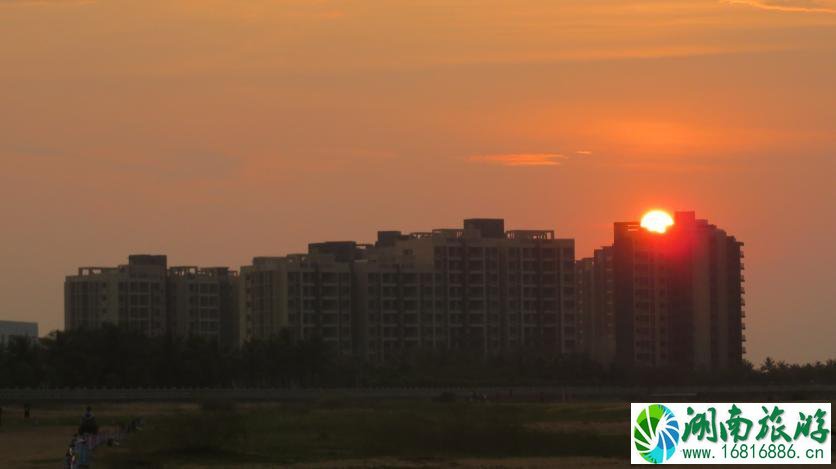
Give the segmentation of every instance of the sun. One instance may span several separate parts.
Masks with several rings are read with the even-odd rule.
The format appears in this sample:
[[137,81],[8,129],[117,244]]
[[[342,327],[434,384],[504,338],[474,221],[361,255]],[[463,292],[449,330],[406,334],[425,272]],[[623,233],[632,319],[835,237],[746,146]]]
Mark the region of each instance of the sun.
[[658,233],[665,233],[669,226],[673,225],[674,223],[673,219],[670,214],[662,210],[651,210],[642,217],[640,225],[648,231]]

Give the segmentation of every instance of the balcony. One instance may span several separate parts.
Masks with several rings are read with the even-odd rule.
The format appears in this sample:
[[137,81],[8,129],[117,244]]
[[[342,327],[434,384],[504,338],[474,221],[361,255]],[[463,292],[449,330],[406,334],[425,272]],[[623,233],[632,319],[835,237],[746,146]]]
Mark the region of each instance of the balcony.
[[746,336],[745,334],[741,334],[741,342],[746,342],[747,338],[746,340]]
[[741,330],[745,330],[746,328],[746,323],[744,322],[745,323],[741,323]]
[[741,298],[740,300],[740,304],[741,306],[745,306],[746,305],[745,298]]

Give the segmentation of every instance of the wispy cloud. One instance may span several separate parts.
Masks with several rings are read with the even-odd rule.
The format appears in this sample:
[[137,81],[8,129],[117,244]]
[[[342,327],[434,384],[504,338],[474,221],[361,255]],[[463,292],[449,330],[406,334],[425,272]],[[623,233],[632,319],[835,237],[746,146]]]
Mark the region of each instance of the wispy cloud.
[[836,7],[828,6],[816,1],[806,0],[725,0],[728,4],[739,5],[743,5],[766,10],[787,12],[796,13],[815,13],[836,14]]
[[592,154],[593,152],[589,150],[577,150],[576,149],[575,154],[583,156],[588,156]]
[[475,155],[468,158],[469,162],[506,166],[556,166],[561,164],[567,157],[561,154],[553,153],[520,153],[516,154]]

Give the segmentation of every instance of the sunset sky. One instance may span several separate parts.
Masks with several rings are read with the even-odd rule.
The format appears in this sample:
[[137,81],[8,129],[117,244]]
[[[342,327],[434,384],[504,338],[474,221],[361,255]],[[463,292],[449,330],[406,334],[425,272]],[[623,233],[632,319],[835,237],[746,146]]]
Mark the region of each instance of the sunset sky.
[[425,230],[459,225],[464,217],[504,217],[508,227],[555,229],[558,236],[575,238],[579,257],[612,240],[612,221],[637,220],[646,209],[693,210],[745,242],[747,358],[758,363],[767,355],[795,362],[836,358],[836,208],[836,0],[511,0],[507,1],[149,0],[0,0],[0,319],[39,321],[42,334],[63,326],[63,278],[83,265],[117,265],[131,253],[166,253],[170,264],[241,266],[255,256],[302,252],[310,241],[351,239],[371,242],[377,229]]

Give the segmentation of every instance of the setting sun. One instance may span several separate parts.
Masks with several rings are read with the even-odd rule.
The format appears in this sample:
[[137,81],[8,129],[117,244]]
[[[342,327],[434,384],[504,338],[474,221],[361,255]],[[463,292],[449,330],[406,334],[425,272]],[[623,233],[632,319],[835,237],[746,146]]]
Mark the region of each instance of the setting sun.
[[642,227],[649,231],[659,233],[665,233],[668,227],[674,224],[672,217],[667,212],[660,210],[651,210],[644,215],[641,220],[641,227]]

